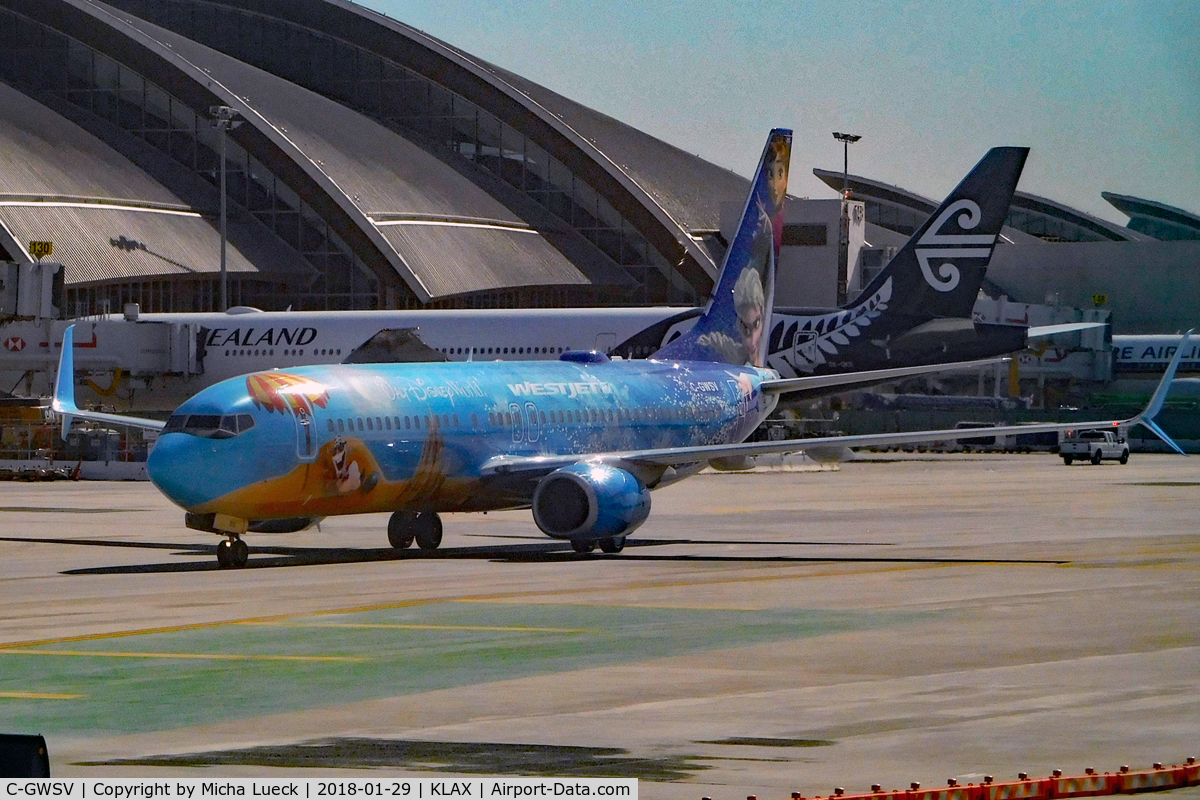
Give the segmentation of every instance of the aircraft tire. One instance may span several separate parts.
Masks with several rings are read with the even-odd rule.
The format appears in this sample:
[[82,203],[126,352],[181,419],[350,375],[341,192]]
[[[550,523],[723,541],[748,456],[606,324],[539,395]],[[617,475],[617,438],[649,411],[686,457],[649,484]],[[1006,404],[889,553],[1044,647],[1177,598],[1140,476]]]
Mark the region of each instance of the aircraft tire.
[[415,513],[408,511],[398,511],[393,513],[389,519],[387,530],[388,541],[393,548],[400,550],[409,548],[413,543],[415,536]]
[[1126,465],[1129,460],[1129,450],[1124,450],[1121,455],[1118,462],[1122,465]]
[[585,539],[572,539],[571,541],[572,549],[577,553],[583,554],[592,552],[596,545],[595,540]]
[[414,520],[415,540],[420,549],[430,551],[437,549],[442,540],[443,528],[439,515],[433,512],[417,512]]
[[1090,461],[1091,465],[1100,465],[1102,458],[1101,452],[1098,448],[1092,455]]
[[624,549],[625,543],[625,536],[608,538],[599,540],[599,546],[603,553],[619,553]]
[[230,550],[231,560],[230,565],[235,568],[240,568],[245,566],[248,561],[248,545],[241,539],[232,540]]
[[231,565],[231,541],[226,539],[221,541],[217,547],[216,553],[219,568],[229,568]]

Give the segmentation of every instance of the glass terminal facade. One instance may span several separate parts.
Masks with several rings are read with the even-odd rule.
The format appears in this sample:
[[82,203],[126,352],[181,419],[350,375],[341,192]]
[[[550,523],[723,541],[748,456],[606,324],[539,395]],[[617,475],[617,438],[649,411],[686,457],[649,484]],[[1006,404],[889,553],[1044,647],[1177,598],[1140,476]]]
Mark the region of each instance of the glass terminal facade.
[[[351,107],[415,141],[422,141],[464,160],[517,190],[578,232],[637,282],[637,289],[609,299],[616,304],[696,304],[696,290],[680,278],[672,265],[618,209],[564,162],[478,104],[415,71],[357,45],[286,20],[197,0],[126,0],[117,4],[145,19]],[[508,305],[503,291],[488,294],[482,305]]]
[[[0,77],[35,97],[45,92],[92,118],[112,123],[128,134],[138,138],[209,183],[219,187],[219,133],[206,118],[129,67],[72,38],[11,11],[0,9]],[[289,289],[261,276],[233,273],[229,275],[230,305],[245,304],[273,308],[291,304],[297,307],[329,309],[374,308],[379,305],[379,282],[362,261],[298,195],[231,139],[226,142],[227,193],[232,205],[231,216],[240,208],[264,224],[315,268],[316,279],[302,289]],[[119,310],[124,302],[141,302],[143,310],[213,310],[220,302],[219,280],[208,276],[184,281],[148,281],[67,289],[67,314],[71,316]]]

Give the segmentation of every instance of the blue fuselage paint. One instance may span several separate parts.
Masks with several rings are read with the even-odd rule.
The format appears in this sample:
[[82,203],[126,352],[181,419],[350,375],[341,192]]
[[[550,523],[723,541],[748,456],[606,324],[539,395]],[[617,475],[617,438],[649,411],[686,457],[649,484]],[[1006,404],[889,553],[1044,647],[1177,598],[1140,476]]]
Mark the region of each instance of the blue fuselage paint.
[[528,505],[537,480],[504,480],[488,474],[484,467],[498,456],[578,455],[583,462],[590,454],[741,442],[773,409],[777,397],[760,391],[762,380],[778,377],[772,370],[712,363],[649,360],[599,363],[543,362],[498,362],[316,366],[253,374],[221,382],[200,392],[177,409],[175,417],[251,415],[253,427],[227,439],[169,430],[161,435],[147,463],[151,480],[173,501],[189,511],[227,514],[248,520],[410,509],[438,511],[503,509]]

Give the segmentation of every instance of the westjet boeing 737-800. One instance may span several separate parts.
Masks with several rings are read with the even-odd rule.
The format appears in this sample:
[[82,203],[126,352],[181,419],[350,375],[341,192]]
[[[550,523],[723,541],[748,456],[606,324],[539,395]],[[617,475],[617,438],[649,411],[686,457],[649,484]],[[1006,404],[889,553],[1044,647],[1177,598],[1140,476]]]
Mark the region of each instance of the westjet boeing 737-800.
[[[555,361],[479,362],[323,365],[251,373],[210,386],[182,404],[166,423],[81,410],[74,403],[72,330],[65,334],[54,405],[66,430],[74,417],[161,429],[148,463],[150,479],[185,512],[188,526],[225,536],[217,551],[221,566],[243,566],[247,560],[246,532],[298,530],[326,516],[391,511],[387,537],[395,547],[437,548],[441,541],[440,513],[531,507],[535,524],[548,536],[569,541],[575,550],[617,552],[650,514],[650,491],[696,473],[709,461],[802,450],[811,446],[884,444],[963,436],[964,430],[887,434],[778,442],[744,443],[784,392],[872,380],[878,373],[783,378],[768,365],[768,336],[791,143],[790,130],[772,130],[709,305],[693,326],[645,360],[612,360],[601,352],[568,352]],[[933,243],[920,260],[940,282],[952,282],[978,248],[990,247],[996,236],[976,234],[982,207],[973,203],[930,219],[915,238]],[[1171,370],[1145,412],[1132,420],[988,428],[989,436],[1143,422],[1161,434],[1152,421],[1170,382]],[[895,374],[915,374],[929,367],[888,370]]]

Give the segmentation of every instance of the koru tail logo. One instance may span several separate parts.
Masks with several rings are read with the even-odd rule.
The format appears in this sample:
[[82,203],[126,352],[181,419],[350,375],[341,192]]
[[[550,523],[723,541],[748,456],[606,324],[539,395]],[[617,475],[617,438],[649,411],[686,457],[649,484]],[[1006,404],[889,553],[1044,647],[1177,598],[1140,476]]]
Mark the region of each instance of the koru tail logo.
[[930,263],[931,259],[989,258],[996,236],[987,234],[977,235],[945,234],[939,233],[955,213],[959,213],[957,224],[963,231],[975,228],[982,219],[981,209],[973,200],[964,199],[955,202],[944,210],[917,243],[915,254],[925,279],[932,288],[940,292],[950,292],[958,286],[961,276],[959,268],[951,261],[945,261],[938,266],[936,277]]

